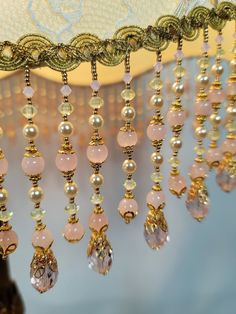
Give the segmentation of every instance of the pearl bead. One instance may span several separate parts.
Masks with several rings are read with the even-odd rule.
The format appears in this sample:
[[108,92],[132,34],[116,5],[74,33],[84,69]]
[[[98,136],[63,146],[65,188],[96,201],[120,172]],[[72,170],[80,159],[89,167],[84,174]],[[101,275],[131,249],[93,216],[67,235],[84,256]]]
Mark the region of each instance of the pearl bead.
[[76,193],[77,195],[78,188],[77,184],[74,182],[69,183],[67,182],[64,186],[64,191],[66,195],[70,198],[71,197],[75,197]]
[[208,85],[209,81],[209,77],[206,75],[200,74],[199,76],[198,74],[197,81],[200,85],[205,87],[206,86]]
[[163,161],[163,156],[159,153],[155,152],[151,154],[151,160],[153,163],[154,164],[158,166],[161,165]]
[[159,95],[153,95],[150,100],[150,105],[155,108],[160,109],[163,105],[163,98]]
[[41,187],[32,187],[29,191],[29,195],[30,199],[34,202],[37,203],[41,201],[43,197],[43,189],[42,191]]
[[223,66],[220,64],[216,64],[212,66],[212,73],[215,75],[222,75],[224,70]]
[[197,139],[204,139],[207,135],[207,129],[204,127],[197,127],[195,130],[195,135]]
[[170,143],[171,147],[174,151],[179,150],[182,146],[182,142],[180,138],[174,137],[172,139],[171,137]]
[[135,118],[136,114],[135,109],[133,107],[129,106],[124,106],[126,107],[123,107],[121,112],[122,118],[126,121],[131,121]]
[[212,124],[217,126],[218,125],[221,123],[221,117],[218,115],[214,113],[210,115],[210,120]]
[[103,126],[104,122],[104,121],[101,115],[95,114],[96,115],[91,115],[89,119],[89,124],[95,129],[101,128]]
[[26,124],[23,129],[23,134],[25,137],[26,138],[31,140],[36,139],[39,133],[39,130],[37,125],[33,124]]
[[1,189],[0,192],[0,205],[5,205],[6,202],[8,197],[8,193],[7,190],[3,189]]
[[136,164],[134,160],[125,160],[123,163],[122,167],[123,171],[128,173],[129,174],[133,174],[136,170]]
[[99,187],[103,184],[104,180],[103,176],[100,174],[93,174],[90,178],[90,183],[95,187]]
[[184,92],[184,87],[183,83],[181,83],[175,82],[172,87],[173,91],[175,92],[177,96],[181,96]]
[[60,123],[58,127],[58,132],[59,132],[65,137],[71,136],[73,132],[73,126],[71,122],[67,121],[64,121]]

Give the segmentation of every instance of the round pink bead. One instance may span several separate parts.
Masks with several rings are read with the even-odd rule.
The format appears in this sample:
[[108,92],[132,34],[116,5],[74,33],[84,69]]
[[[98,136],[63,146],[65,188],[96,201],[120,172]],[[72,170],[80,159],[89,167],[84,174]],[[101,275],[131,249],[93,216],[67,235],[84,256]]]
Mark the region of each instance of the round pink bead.
[[185,111],[173,110],[172,109],[168,111],[167,116],[167,122],[168,122],[170,126],[181,125],[183,125],[186,118],[186,113]]
[[197,100],[195,104],[195,114],[198,115],[202,115],[207,116],[211,113],[212,109],[212,108],[211,104],[207,101],[205,101]]
[[206,153],[206,159],[209,164],[211,164],[218,161],[221,161],[222,157],[222,153],[220,149],[218,148],[209,148]]
[[208,97],[209,97],[209,101],[212,103],[220,103],[224,101],[225,99],[225,92],[224,94],[223,90],[218,90],[210,89]]
[[108,225],[108,219],[105,213],[103,212],[99,214],[92,213],[89,218],[89,227],[93,230],[97,231],[98,233],[104,226]]
[[5,157],[1,159],[0,160],[0,175],[3,175],[7,173],[8,169],[8,162],[6,158]]
[[161,191],[157,191],[151,190],[147,195],[146,200],[147,204],[151,204],[153,207],[157,209],[161,204],[165,202],[165,197],[163,192]]
[[94,145],[88,146],[87,151],[87,158],[88,158],[90,162],[95,163],[102,163],[107,159],[108,155],[108,150],[106,146],[107,145],[101,144],[103,145]]
[[15,248],[16,248],[18,244],[18,237],[16,233],[11,228],[10,230],[4,231],[0,231],[0,247],[2,248],[3,254],[4,256],[4,254],[8,255],[6,251],[6,250],[12,246],[12,252],[15,246]]
[[32,236],[32,245],[35,247],[39,247],[44,249],[48,249],[52,244],[53,240],[53,236],[51,232],[51,231],[46,228],[45,229],[38,231],[34,231],[34,232]]
[[77,242],[81,240],[84,235],[84,229],[81,223],[78,220],[78,222],[73,224],[69,223],[66,224],[63,230],[63,235],[66,240],[70,242]]
[[232,83],[228,83],[227,90],[227,95],[233,96],[236,95],[236,82],[230,82]]
[[224,153],[228,152],[234,155],[235,153],[236,155],[236,139],[225,139],[222,145],[222,152]]
[[180,195],[182,191],[186,188],[186,182],[184,177],[180,175],[175,175],[177,176],[170,176],[168,183],[169,189],[177,193],[177,195]]
[[198,163],[196,162],[192,164],[189,169],[189,172],[192,179],[195,179],[199,177],[203,178],[206,177],[209,170],[209,168],[207,164],[205,163]]
[[42,173],[44,169],[44,165],[45,165],[43,157],[24,157],[22,161],[22,168],[26,175],[35,175],[40,174]]
[[118,144],[122,147],[127,147],[136,145],[137,143],[138,138],[137,137],[137,133],[134,131],[119,131],[117,136],[117,140]]
[[163,125],[150,124],[147,129],[147,134],[148,138],[152,141],[158,141],[164,139],[166,135],[166,127]]
[[138,205],[135,199],[129,199],[123,198],[120,202],[118,206],[118,210],[123,217],[127,212],[135,213],[133,214],[136,215],[138,214]]
[[64,172],[71,171],[76,169],[78,160],[77,155],[78,154],[72,153],[64,154],[58,153],[56,157],[55,163],[56,161],[56,166],[60,171]]

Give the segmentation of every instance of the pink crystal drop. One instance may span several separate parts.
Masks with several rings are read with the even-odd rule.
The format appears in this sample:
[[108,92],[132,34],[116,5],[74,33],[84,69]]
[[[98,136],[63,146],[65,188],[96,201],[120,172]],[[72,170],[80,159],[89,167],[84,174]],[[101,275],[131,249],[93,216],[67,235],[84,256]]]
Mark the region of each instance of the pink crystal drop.
[[25,86],[23,90],[23,94],[24,94],[26,98],[32,98],[34,93],[34,91],[32,87],[30,86]]
[[216,181],[217,183],[224,192],[229,192],[233,191],[236,187],[236,177],[235,175],[231,175],[227,170],[228,169],[223,169],[218,172],[216,176]]
[[224,153],[228,152],[232,154],[232,155],[236,154],[236,139],[225,139],[222,145],[222,152]]
[[43,157],[24,157],[22,161],[22,168],[26,175],[30,175],[28,176],[40,174],[42,173],[44,169],[44,165],[45,165]]
[[169,178],[168,184],[169,188],[172,193],[177,195],[178,197],[182,195],[185,192],[186,188],[186,182],[184,177],[180,175],[171,175]]
[[204,178],[206,177],[208,172],[209,172],[209,168],[207,164],[205,163],[194,162],[190,167],[189,170],[190,175],[193,180],[197,178]]
[[65,239],[69,242],[77,242],[81,240],[83,238],[84,234],[84,229],[81,223],[79,221],[75,223],[67,223],[64,228],[63,231],[63,235]]
[[199,221],[203,220],[207,215],[208,213],[209,202],[207,201],[202,201],[198,194],[192,199],[186,201],[186,206],[188,211],[189,211],[193,218]]
[[60,90],[62,95],[66,97],[68,97],[71,93],[72,91],[69,85],[66,84],[62,86]]
[[183,125],[186,118],[186,112],[183,110],[176,110],[170,109],[167,114],[167,121],[168,123],[171,127],[177,125]]
[[108,150],[106,146],[107,145],[101,144],[103,145],[92,145],[88,146],[87,151],[87,157],[90,162],[95,163],[102,163],[107,159],[108,155]]
[[108,226],[108,219],[105,213],[103,212],[98,214],[92,213],[89,218],[89,226],[91,230],[94,230],[98,232],[103,228],[106,226]]
[[209,101],[212,103],[219,103],[224,102],[225,98],[225,94],[223,90],[219,90],[211,89],[209,91],[208,98],[209,96]]
[[38,247],[46,250],[47,249],[52,245],[53,241],[53,236],[50,230],[46,228],[45,229],[39,230],[34,231],[33,235],[32,236],[32,245],[36,248]]
[[127,147],[134,146],[136,145],[138,140],[137,133],[134,131],[124,131],[120,130],[118,133],[117,137],[117,141],[120,146],[123,147]]
[[152,141],[157,141],[161,140],[165,138],[166,134],[167,131],[165,126],[164,125],[150,124],[147,129],[147,134],[148,138]]
[[17,247],[18,243],[18,237],[16,233],[12,229],[8,230],[0,231],[0,255],[2,254],[3,257],[7,257],[7,256],[15,251]]
[[230,82],[229,84],[228,82],[227,89],[227,95],[232,96],[236,95],[236,82]]
[[212,111],[212,107],[210,103],[207,101],[197,100],[195,103],[195,114],[198,115],[202,115],[206,116],[210,115],[211,111]]
[[159,250],[165,243],[169,241],[169,236],[167,231],[163,231],[160,227],[155,228],[157,229],[152,230],[149,228],[145,226],[144,229],[144,237],[147,243],[151,249],[155,250]]
[[109,271],[112,265],[113,259],[113,252],[111,247],[108,241],[104,245],[103,243],[103,247],[99,246],[94,246],[88,256],[88,264],[89,268],[98,273],[104,275],[106,275]]
[[216,162],[220,162],[222,159],[222,153],[220,149],[218,148],[209,148],[206,153],[206,157],[205,157],[208,163],[211,164],[215,163]]
[[159,206],[165,202],[165,196],[163,192],[164,191],[157,191],[151,190],[147,195],[146,200],[147,204],[149,204],[153,206],[153,207],[157,209]]
[[60,171],[65,172],[72,171],[76,169],[78,160],[77,155],[78,154],[72,153],[66,153],[68,154],[62,153],[64,154],[58,153],[56,157],[56,166]]
[[8,169],[8,162],[6,158],[5,157],[1,159],[0,160],[0,175],[5,175],[7,173]]
[[128,213],[133,213],[135,217],[138,213],[138,205],[135,199],[129,199],[123,198],[120,202],[118,206],[118,210],[122,216],[126,216],[124,215]]

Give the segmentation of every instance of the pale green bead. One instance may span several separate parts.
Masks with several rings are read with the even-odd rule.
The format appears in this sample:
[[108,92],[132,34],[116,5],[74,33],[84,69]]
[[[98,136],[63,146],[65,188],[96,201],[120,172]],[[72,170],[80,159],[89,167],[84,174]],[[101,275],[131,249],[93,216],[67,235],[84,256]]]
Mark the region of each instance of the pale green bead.
[[67,116],[71,115],[74,110],[74,109],[73,105],[68,102],[62,102],[58,107],[58,111],[63,115],[67,115]]
[[90,107],[94,109],[99,109],[104,105],[104,101],[101,97],[97,96],[93,96],[90,100],[89,103]]
[[173,167],[178,167],[180,164],[180,162],[178,158],[176,157],[171,157],[169,160],[170,165]]
[[134,90],[130,89],[124,89],[121,93],[121,97],[126,101],[130,101],[134,99],[135,95],[135,94]]
[[161,173],[157,172],[153,172],[151,175],[151,180],[155,183],[161,183],[163,180],[163,175]]
[[163,81],[159,78],[154,78],[149,82],[149,86],[154,90],[161,89],[163,86]]
[[196,154],[201,156],[202,155],[205,153],[205,148],[202,146],[196,146],[195,145],[194,150]]
[[0,211],[0,221],[5,222],[7,222],[11,220],[13,216],[13,212],[10,212],[6,210],[7,211]]
[[208,133],[208,137],[211,141],[215,141],[219,140],[220,136],[220,132],[217,130],[210,130]]
[[99,205],[103,202],[104,198],[101,194],[98,194],[94,193],[91,197],[90,199],[91,203],[95,205]]
[[130,191],[135,189],[136,187],[136,182],[132,179],[127,179],[124,183],[123,185],[126,190]]
[[209,64],[209,59],[205,57],[202,57],[198,62],[200,68],[203,69],[207,69],[209,67],[210,63]]
[[79,210],[79,206],[77,204],[73,203],[74,204],[69,204],[65,207],[65,211],[71,216],[72,215],[78,214],[77,213]]
[[236,131],[236,119],[235,121],[227,123],[226,126],[226,127],[229,132],[233,132]]
[[33,220],[37,221],[41,220],[44,216],[46,212],[46,211],[39,208],[34,209],[31,213],[31,216]]
[[37,112],[38,112],[37,108],[33,105],[26,104],[26,105],[22,107],[20,111],[21,111],[21,113],[25,118],[30,119],[36,116]]
[[186,73],[186,72],[185,68],[180,65],[177,65],[173,70],[174,73],[177,78],[182,78]]
[[217,58],[221,58],[224,54],[225,53],[223,49],[224,48],[219,48],[218,50],[217,48],[216,57]]

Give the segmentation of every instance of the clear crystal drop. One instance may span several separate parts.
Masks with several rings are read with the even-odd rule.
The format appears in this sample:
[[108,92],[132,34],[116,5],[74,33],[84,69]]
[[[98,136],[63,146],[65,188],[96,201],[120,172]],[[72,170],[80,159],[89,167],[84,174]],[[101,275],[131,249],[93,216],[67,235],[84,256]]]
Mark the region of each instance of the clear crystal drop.
[[228,192],[230,192],[236,188],[236,177],[235,175],[231,175],[226,169],[224,169],[217,173],[216,177],[216,181],[217,183],[223,191]]
[[58,111],[63,115],[65,115],[69,116],[74,110],[74,109],[73,105],[68,102],[62,102],[58,107]]
[[198,191],[195,196],[190,198],[186,200],[186,206],[188,211],[189,211],[193,218],[199,221],[201,221],[207,216],[209,209],[209,198],[208,198],[206,189],[205,187],[203,188],[198,190]]
[[25,118],[30,119],[36,116],[37,112],[38,112],[37,108],[33,105],[26,104],[26,105],[21,108],[21,113]]
[[151,249],[155,250],[159,250],[165,243],[169,241],[169,236],[167,231],[163,231],[158,225],[155,229],[149,228],[146,224],[144,227],[144,237],[147,243]]
[[52,288],[55,284],[57,280],[58,276],[58,270],[57,261],[52,251],[50,250],[45,251],[43,250],[38,250],[40,249],[36,250],[32,260],[31,265],[30,273],[31,283],[34,288],[41,293],[43,293],[47,291]]

